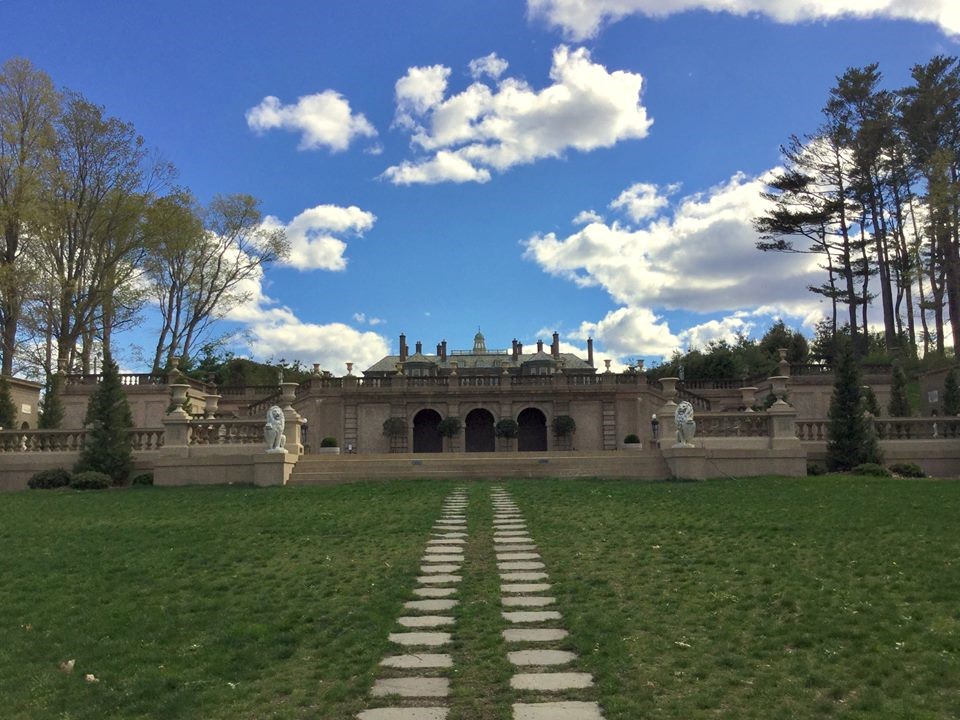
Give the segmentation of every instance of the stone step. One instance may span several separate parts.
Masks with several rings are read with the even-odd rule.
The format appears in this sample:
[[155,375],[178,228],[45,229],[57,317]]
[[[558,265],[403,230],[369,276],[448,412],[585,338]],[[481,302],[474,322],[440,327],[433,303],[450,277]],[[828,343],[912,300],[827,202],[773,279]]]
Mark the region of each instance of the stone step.
[[380,664],[387,667],[403,669],[442,668],[448,668],[453,666],[452,656],[448,654],[440,654],[424,653],[422,654],[409,654],[390,656],[383,659]]
[[577,658],[576,654],[568,651],[547,649],[534,649],[530,650],[520,650],[508,652],[508,659],[513,665],[522,666],[551,666],[568,664]]
[[391,633],[387,638],[393,643],[404,646],[418,646],[437,647],[451,643],[451,633],[445,632],[401,632],[399,633]]
[[446,697],[449,693],[449,679],[436,677],[405,677],[401,678],[386,678],[376,680],[371,692],[372,696],[379,697],[394,695],[405,697]]
[[448,716],[448,708],[442,707],[387,707],[367,710],[357,714],[357,720],[446,720]]
[[558,672],[556,673],[518,673],[511,678],[510,684],[512,688],[519,690],[528,690],[546,692],[553,692],[591,687],[593,683],[593,676],[588,673]]
[[502,636],[506,642],[552,642],[561,640],[567,637],[569,633],[567,630],[558,628],[509,628],[502,631]]
[[513,708],[513,720],[604,720],[598,703],[592,702],[563,701],[561,702],[531,703],[514,703]]

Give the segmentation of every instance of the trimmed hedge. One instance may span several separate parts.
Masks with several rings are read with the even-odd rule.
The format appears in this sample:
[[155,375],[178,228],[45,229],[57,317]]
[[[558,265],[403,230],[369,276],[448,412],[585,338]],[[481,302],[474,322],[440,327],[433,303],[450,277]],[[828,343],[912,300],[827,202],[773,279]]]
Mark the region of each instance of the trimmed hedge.
[[624,439],[624,444],[640,444],[640,438],[635,434],[630,433]]
[[62,468],[56,468],[35,473],[28,481],[28,487],[32,489],[51,489],[70,486],[72,478],[71,473]]
[[924,478],[926,474],[920,466],[914,463],[895,463],[890,465],[889,470],[894,474],[901,477]]
[[100,472],[91,470],[78,473],[74,475],[70,483],[71,488],[77,490],[94,490],[105,489],[109,487],[113,484],[113,480],[110,475]]

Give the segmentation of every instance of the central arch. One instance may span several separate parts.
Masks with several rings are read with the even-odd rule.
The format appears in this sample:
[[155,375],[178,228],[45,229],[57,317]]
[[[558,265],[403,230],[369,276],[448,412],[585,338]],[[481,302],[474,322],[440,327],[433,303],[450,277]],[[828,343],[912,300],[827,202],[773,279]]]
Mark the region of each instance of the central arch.
[[443,451],[443,440],[439,430],[439,425],[441,421],[441,416],[437,411],[430,409],[423,409],[416,414],[413,421],[413,453],[438,453]]
[[478,407],[467,414],[465,421],[465,452],[495,452],[494,416],[488,411]]
[[542,452],[547,450],[547,436],[546,417],[539,409],[530,407],[521,411],[518,417],[518,452]]

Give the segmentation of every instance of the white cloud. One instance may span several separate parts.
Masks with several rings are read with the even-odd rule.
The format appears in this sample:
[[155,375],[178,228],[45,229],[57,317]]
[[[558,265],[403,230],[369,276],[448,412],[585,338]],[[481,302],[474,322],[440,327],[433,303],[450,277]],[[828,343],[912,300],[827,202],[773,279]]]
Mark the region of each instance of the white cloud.
[[340,271],[346,269],[347,259],[343,256],[347,246],[345,242],[333,234],[350,234],[360,236],[374,225],[376,216],[355,206],[344,207],[324,204],[303,211],[285,225],[274,216],[268,216],[263,220],[266,227],[284,227],[291,249],[287,264],[300,270],[320,270]]
[[580,212],[573,218],[572,223],[576,225],[584,225],[596,222],[601,223],[603,222],[603,217],[593,210],[585,210]]
[[301,321],[290,308],[278,305],[263,292],[263,277],[259,274],[244,285],[249,300],[227,314],[226,319],[245,325],[251,353],[257,358],[282,357],[291,362],[298,360],[306,364],[318,363],[338,375],[345,374],[345,362],[355,362],[358,369],[365,369],[389,353],[389,344],[386,338],[372,331],[361,331],[342,323],[319,324]]
[[475,59],[470,61],[469,66],[470,73],[473,78],[478,80],[485,75],[486,75],[496,80],[506,71],[509,65],[507,61],[497,56],[496,53],[491,53],[484,57]]
[[657,185],[649,183],[636,183],[625,190],[613,201],[608,205],[612,209],[623,210],[630,219],[636,222],[656,216],[669,202],[669,196],[679,190],[679,185],[675,184],[665,188],[665,192],[661,194]]
[[638,355],[669,355],[680,346],[681,340],[671,332],[667,323],[647,307],[621,307],[607,313],[599,322],[583,322],[577,331],[570,333],[572,337],[583,339],[591,337],[604,347],[605,352],[619,358],[634,357]]
[[369,317],[364,313],[361,312],[352,314],[354,321],[360,324],[366,323],[372,326],[375,326],[385,324],[386,321],[380,318],[371,316]]
[[837,19],[842,17],[865,18],[877,17],[935,23],[948,35],[960,35],[960,4],[953,0],[528,0],[528,10],[531,17],[544,19],[551,25],[558,27],[572,40],[581,40],[595,36],[602,26],[635,14],[658,18],[692,10],[703,10],[741,15],[762,14],[780,23],[795,23],[804,21]]
[[712,320],[686,329],[678,334],[688,349],[705,349],[710,342],[724,340],[731,344],[735,343],[738,335],[748,335],[754,327],[754,323],[748,321],[741,312],[731,316],[725,317],[720,320]]
[[[553,83],[539,92],[517,78],[503,78],[495,88],[477,80],[459,94],[447,96],[448,67],[438,66],[411,69],[397,84],[397,125],[410,131],[412,144],[423,156],[387,169],[382,176],[397,184],[480,181],[489,181],[491,170],[504,171],[516,165],[563,155],[569,148],[585,152],[614,145],[622,140],[645,138],[652,123],[640,101],[644,78],[634,72],[612,71],[592,61],[588,49],[555,48],[550,76]],[[489,56],[481,62],[489,66]]]
[[299,146],[300,150],[312,150],[326,147],[335,152],[346,150],[356,137],[375,137],[377,132],[362,113],[352,114],[349,102],[340,94],[331,89],[319,93],[300,97],[295,104],[283,105],[277,97],[267,96],[256,106],[246,112],[247,126],[259,134],[272,129],[283,129],[301,132],[301,138]]

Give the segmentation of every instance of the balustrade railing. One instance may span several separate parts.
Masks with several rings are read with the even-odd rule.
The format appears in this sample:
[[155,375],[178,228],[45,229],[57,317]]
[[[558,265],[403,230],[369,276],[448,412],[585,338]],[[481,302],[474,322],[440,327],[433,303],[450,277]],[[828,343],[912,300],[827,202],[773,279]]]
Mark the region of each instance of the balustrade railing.
[[913,418],[875,418],[874,425],[878,438],[882,440],[939,439],[955,439],[960,438],[960,418],[942,417],[935,417]]
[[264,421],[257,419],[242,419],[210,420],[205,419],[190,421],[189,445],[194,446],[264,444]]
[[796,420],[796,433],[798,438],[802,441],[826,441],[827,437],[827,427],[828,421],[823,419],[816,420]]
[[697,414],[694,418],[697,426],[696,433],[697,437],[709,437],[713,438],[728,437],[770,437],[771,432],[769,416],[764,413],[711,413],[709,414]]
[[[80,452],[85,444],[87,431],[83,428],[74,430],[34,430],[0,431],[0,452],[26,452],[33,453],[56,452]],[[130,430],[131,446],[134,451],[145,451],[156,450],[164,445],[164,428],[142,428]]]

